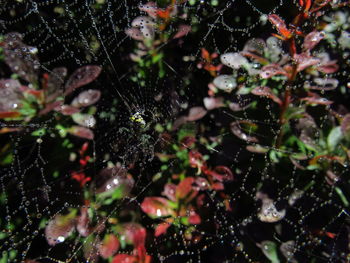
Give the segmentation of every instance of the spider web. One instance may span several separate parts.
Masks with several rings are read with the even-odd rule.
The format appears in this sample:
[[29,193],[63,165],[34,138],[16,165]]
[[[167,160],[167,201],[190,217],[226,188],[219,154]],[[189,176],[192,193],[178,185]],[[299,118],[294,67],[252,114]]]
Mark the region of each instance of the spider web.
[[[165,76],[160,78],[156,69],[150,69],[151,75],[157,76],[140,83],[132,80],[136,71],[128,56],[135,50],[135,41],[125,34],[125,29],[130,28],[133,20],[141,14],[138,1],[69,1],[65,0],[39,1],[16,0],[3,2],[0,9],[0,26],[2,36],[14,31],[22,34],[24,43],[38,49],[40,73],[52,73],[54,68],[66,66],[69,73],[85,65],[99,65],[102,69],[101,77],[87,86],[101,91],[101,98],[97,105],[98,111],[106,113],[97,118],[94,139],[90,141],[92,164],[79,170],[95,179],[102,170],[112,164],[122,169],[130,169],[135,183],[130,196],[124,197],[96,221],[102,225],[116,217],[126,221],[131,220],[127,215],[124,219],[123,211],[140,210],[141,202],[146,196],[158,194],[167,178],[155,179],[155,175],[163,172],[154,153],[161,149],[159,145],[176,143],[173,138],[159,138],[154,125],[173,122],[194,106],[202,105],[207,92],[206,84],[212,80],[198,71],[197,64],[201,59],[201,47],[222,54],[241,50],[248,39],[256,36],[266,39],[272,34],[265,17],[273,13],[284,15],[297,3],[282,1],[186,1],[178,7],[188,14],[183,20],[191,26],[197,36],[184,38],[183,49],[176,40],[168,40],[158,48],[170,56],[164,56]],[[237,113],[225,107],[208,113],[206,134],[222,141],[221,145],[209,149],[200,139],[198,144],[212,156],[211,162],[224,165],[234,171],[236,179],[225,187],[229,202],[233,207],[233,211],[226,211],[224,201],[213,191],[203,191],[209,202],[204,205],[207,216],[206,221],[194,228],[199,240],[190,243],[185,237],[186,228],[180,225],[177,229],[169,229],[167,234],[156,238],[149,234],[154,227],[152,220],[141,211],[138,219],[148,231],[146,247],[154,262],[276,262],[265,256],[272,243],[285,247],[278,252],[286,262],[348,262],[349,216],[346,205],[338,191],[349,192],[348,178],[349,170],[345,165],[336,171],[340,175],[338,184],[328,184],[321,173],[311,171],[301,172],[295,165],[285,166],[272,162],[267,153],[261,154],[246,151],[251,142],[239,140],[221,129],[230,125],[225,119],[232,121],[247,121],[261,125],[264,131],[251,134],[263,142],[272,134],[277,137],[279,132],[278,117],[272,102],[263,102],[268,119],[263,119],[248,110]],[[56,215],[66,213],[71,208],[83,209],[84,194],[78,184],[71,179],[71,171],[77,170],[77,154],[57,143],[59,131],[56,125],[56,118],[52,118],[22,124],[1,121],[2,128],[20,128],[19,132],[4,134],[3,138],[13,147],[11,162],[1,168],[0,186],[1,190],[1,262],[27,262],[31,259],[40,262],[108,262],[84,255],[86,246],[98,247],[100,231],[95,229],[90,240],[74,236],[55,246],[50,246],[45,238],[45,227]],[[274,201],[279,212],[287,208],[287,213],[279,223],[266,223],[259,219],[258,212],[262,205],[264,192]],[[252,99],[238,95],[227,95],[230,100],[246,106]],[[43,128],[56,135],[33,137],[32,132]],[[349,66],[347,62],[337,74],[344,83]],[[129,119],[139,112],[147,129]],[[320,120],[321,126],[331,118],[324,113]],[[8,70],[0,69],[1,78],[9,77]],[[70,138],[73,144],[82,145],[82,139]],[[70,120],[67,116],[59,122],[68,125]],[[169,169],[176,167],[178,160],[169,163]],[[284,151],[270,146],[266,143],[265,147],[271,150]],[[289,203],[293,194],[296,201]],[[97,183],[92,188],[97,193]],[[99,207],[91,207],[97,213]]]

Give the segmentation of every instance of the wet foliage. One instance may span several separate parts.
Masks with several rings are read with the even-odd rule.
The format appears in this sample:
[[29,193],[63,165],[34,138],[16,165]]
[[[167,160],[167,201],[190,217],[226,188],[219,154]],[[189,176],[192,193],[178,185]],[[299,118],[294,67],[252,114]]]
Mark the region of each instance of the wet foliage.
[[[0,158],[1,174],[0,263],[83,262],[139,263],[162,262],[350,262],[350,182],[349,178],[350,148],[350,102],[349,98],[350,20],[349,1],[301,0],[292,2],[267,4],[268,12],[256,1],[246,1],[247,8],[229,1],[165,0],[137,3],[126,1],[124,5],[102,0],[68,3],[44,3],[19,1],[2,9],[0,44]],[[30,38],[35,31],[48,33],[46,40],[40,35]],[[81,42],[69,35],[68,28],[78,35]],[[240,20],[246,16],[259,22]]]

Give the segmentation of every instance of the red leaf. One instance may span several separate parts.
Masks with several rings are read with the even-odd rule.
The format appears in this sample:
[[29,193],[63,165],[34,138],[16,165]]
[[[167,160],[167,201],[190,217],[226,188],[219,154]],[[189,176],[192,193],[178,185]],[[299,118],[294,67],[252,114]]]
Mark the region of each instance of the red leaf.
[[48,81],[47,85],[48,90],[52,92],[57,90],[60,89],[64,82],[64,80],[67,74],[67,68],[63,67],[57,67],[59,68],[54,68],[50,74],[48,76]]
[[89,106],[96,103],[100,98],[101,96],[101,92],[98,90],[90,89],[80,93],[72,102],[71,105],[76,108]]
[[318,64],[322,61],[321,60],[315,57],[311,56],[306,53],[302,53],[300,54],[296,54],[294,57],[295,62],[298,64],[297,69],[298,73],[299,72],[311,66],[313,66]]
[[168,199],[172,201],[176,201],[175,193],[176,191],[176,185],[170,183],[166,183],[168,184],[165,184],[164,189],[162,193],[162,195],[167,197]]
[[238,137],[239,138],[246,141],[251,142],[257,143],[258,141],[257,137],[251,136],[243,132],[241,128],[240,123],[237,121],[231,123],[231,129],[232,133]]
[[181,38],[187,35],[191,30],[191,26],[182,24],[180,26],[179,24],[178,32],[174,35],[173,39],[180,38]]
[[211,97],[207,97],[203,99],[203,103],[204,103],[206,109],[208,110],[212,110],[217,108],[225,106],[224,105],[224,101],[222,97],[218,98]]
[[186,119],[188,120],[186,121],[194,121],[198,120],[202,118],[206,115],[207,111],[202,107],[192,107],[190,110]]
[[305,37],[303,45],[304,50],[310,51],[312,49],[325,37],[325,34],[322,32],[314,31],[310,33]]
[[47,240],[48,244],[52,246],[64,241],[66,237],[67,237],[73,232],[75,225],[75,213],[69,213],[71,214],[64,215],[58,214],[51,220],[49,222],[45,229],[45,236]]
[[334,239],[336,236],[336,234],[329,232],[325,232],[325,233],[329,238]]
[[80,235],[84,237],[86,237],[90,234],[92,229],[91,228],[89,225],[90,221],[88,215],[88,208],[86,207],[82,207],[80,210],[80,214],[77,218],[76,228]]
[[138,258],[135,256],[130,255],[126,254],[119,254],[117,255],[113,258],[112,263],[138,263]]
[[244,46],[243,51],[251,54],[252,53],[259,56],[259,57],[263,55],[264,53],[265,47],[266,49],[266,44],[264,40],[259,38],[258,39],[254,38],[247,41]]
[[333,101],[330,101],[325,98],[321,97],[315,93],[313,93],[309,92],[308,95],[310,96],[299,99],[302,101],[306,101],[307,104],[312,104],[325,105],[329,105],[333,103]]
[[217,183],[212,184],[212,189],[218,191],[224,190],[224,186],[223,183],[219,182],[215,182]]
[[111,234],[106,234],[103,239],[102,243],[99,247],[99,254],[105,259],[106,259],[111,256],[112,256],[119,250],[120,244],[118,239],[115,235]]
[[259,96],[263,96],[271,99],[275,102],[280,105],[282,105],[282,101],[274,94],[272,92],[270,88],[269,87],[261,86],[263,87],[258,87],[253,89],[251,92],[253,94]]
[[187,177],[178,184],[176,188],[176,198],[179,199],[183,199],[187,197],[194,191],[192,186],[195,181],[196,180],[192,177]]
[[71,177],[71,178],[75,180],[79,183],[81,187],[84,187],[87,182],[91,181],[91,177],[86,177],[84,172],[72,172]]
[[188,219],[190,224],[199,224],[201,223],[201,219],[199,215],[196,212],[192,211],[191,210],[190,215]]
[[46,104],[44,109],[42,109],[39,113],[39,115],[43,115],[48,113],[53,110],[60,107],[61,105],[62,107],[63,101],[61,100],[57,100],[59,101],[56,101]]
[[55,110],[63,114],[64,115],[69,116],[79,112],[80,110],[77,108],[73,107],[69,105],[63,105],[56,107],[56,109]]
[[89,66],[85,66],[81,67],[74,72],[69,78],[65,86],[65,95],[69,94],[77,88],[85,85],[93,81],[98,77],[101,72],[101,67],[93,65],[87,65]]
[[22,42],[22,35],[18,33],[9,33],[4,36],[4,52],[3,50],[4,56],[4,60],[10,68],[12,72],[17,74],[23,79],[30,83],[35,83],[37,80],[37,75],[40,63],[39,63],[37,55],[37,48],[33,47],[27,45]]
[[192,136],[188,135],[190,136],[185,136],[181,141],[181,143],[184,149],[185,148],[189,148],[194,145],[195,141],[196,143],[196,138]]
[[140,30],[141,29],[135,28],[130,28],[125,31],[125,32],[128,36],[135,40],[141,41],[144,40],[144,36]]
[[148,3],[139,6],[139,9],[142,11],[146,12],[150,17],[155,18],[157,17],[157,6],[155,2],[146,2]]
[[221,182],[226,181],[232,181],[234,178],[232,172],[228,167],[224,166],[217,166],[213,169],[215,170],[209,170],[205,173],[208,174],[210,174],[214,179]]
[[292,36],[292,32],[287,28],[285,23],[278,15],[274,14],[268,16],[269,21],[276,27],[278,31],[283,37],[288,39],[289,38]]
[[334,73],[338,71],[339,67],[336,63],[337,61],[335,60],[331,60],[333,61],[324,62],[326,63],[321,63],[317,68],[317,70],[326,74],[330,74]]
[[141,209],[147,214],[152,217],[160,217],[172,215],[174,214],[174,212],[169,206],[169,200],[166,199],[161,197],[146,197],[141,204]]
[[21,114],[18,112],[0,112],[0,119],[9,118],[15,118],[20,116]]
[[196,177],[195,184],[196,185],[195,188],[197,191],[202,190],[207,190],[209,187],[210,186],[208,181],[206,181],[208,180],[202,177]]
[[92,140],[94,139],[94,135],[93,131],[87,128],[80,126],[72,126],[71,128],[67,130],[70,134],[86,139]]
[[211,61],[211,58],[209,52],[204,48],[202,48],[201,51],[201,55],[203,59],[209,62]]
[[205,162],[201,153],[197,152],[198,151],[191,150],[189,153],[189,163],[192,168],[200,168],[205,167]]
[[122,228],[120,232],[120,235],[124,236],[127,243],[135,245],[133,246],[135,247],[144,246],[146,237],[146,229],[142,226],[140,224],[134,223],[126,223],[122,225]]
[[272,77],[276,75],[283,75],[288,76],[288,74],[280,65],[276,64],[270,64],[265,66],[261,69],[260,76],[262,78],[267,79]]
[[166,222],[162,222],[164,223],[160,223],[159,226],[158,224],[155,230],[155,234],[153,234],[157,237],[166,233],[167,229],[171,226],[171,224]]
[[345,115],[341,123],[341,131],[343,134],[344,135],[350,135],[350,115],[349,113]]
[[170,10],[171,12],[170,8],[168,8],[164,10],[158,9],[156,12],[158,17],[159,17],[165,20],[169,18],[170,18]]

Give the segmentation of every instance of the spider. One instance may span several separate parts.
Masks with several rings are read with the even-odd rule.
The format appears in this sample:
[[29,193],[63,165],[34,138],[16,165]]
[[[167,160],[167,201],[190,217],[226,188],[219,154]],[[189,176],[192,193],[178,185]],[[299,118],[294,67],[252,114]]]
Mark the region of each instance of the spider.
[[157,141],[155,138],[155,134],[151,128],[159,119],[160,114],[138,108],[132,114],[128,119],[128,123],[123,127],[119,129],[118,133],[120,137],[120,140],[118,140],[118,150],[121,154],[121,158],[128,163],[134,163],[139,160],[143,161],[146,160],[151,161],[154,156],[154,148]]

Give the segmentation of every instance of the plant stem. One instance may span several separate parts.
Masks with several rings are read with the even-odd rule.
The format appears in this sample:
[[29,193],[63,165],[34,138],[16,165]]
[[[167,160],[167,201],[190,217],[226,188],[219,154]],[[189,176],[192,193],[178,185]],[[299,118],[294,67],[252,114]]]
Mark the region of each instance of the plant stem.
[[[276,142],[275,147],[278,148],[281,146],[284,133],[284,129],[283,129],[286,122],[285,114],[290,104],[291,100],[292,93],[291,92],[293,83],[294,83],[297,73],[297,67],[298,67],[297,63],[293,63],[292,71],[289,77],[288,76],[288,81],[285,93],[284,92],[284,97],[283,102],[281,108],[279,119],[280,129]],[[293,58],[296,53],[296,48],[294,35],[292,38],[288,40],[289,45],[289,49],[291,57]]]

